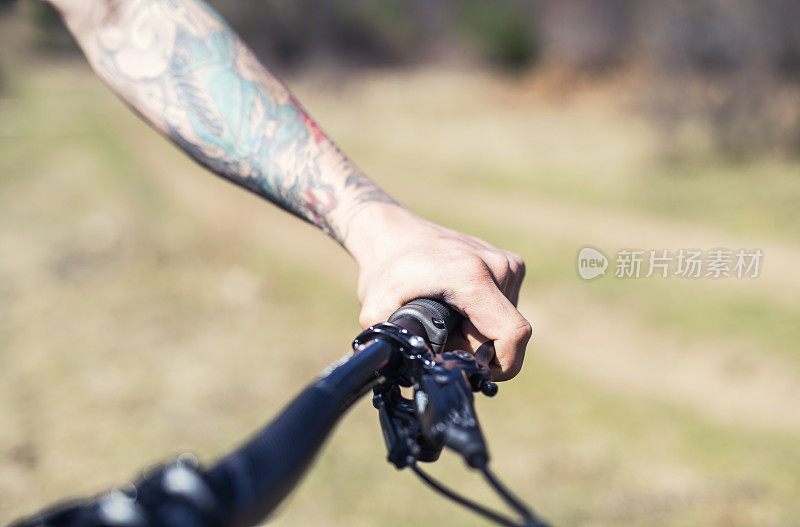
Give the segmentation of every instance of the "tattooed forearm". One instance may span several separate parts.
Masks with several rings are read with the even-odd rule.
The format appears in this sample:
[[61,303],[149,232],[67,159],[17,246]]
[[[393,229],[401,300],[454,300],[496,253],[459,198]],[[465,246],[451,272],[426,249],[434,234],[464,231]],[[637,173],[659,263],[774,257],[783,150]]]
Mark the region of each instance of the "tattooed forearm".
[[363,208],[373,203],[398,204],[368,178],[332,143],[279,80],[259,63],[251,51],[212,9],[200,0],[98,0],[83,2],[71,0],[50,0],[58,7],[96,70],[129,105],[202,165],[319,227],[339,242],[344,244],[349,222]]

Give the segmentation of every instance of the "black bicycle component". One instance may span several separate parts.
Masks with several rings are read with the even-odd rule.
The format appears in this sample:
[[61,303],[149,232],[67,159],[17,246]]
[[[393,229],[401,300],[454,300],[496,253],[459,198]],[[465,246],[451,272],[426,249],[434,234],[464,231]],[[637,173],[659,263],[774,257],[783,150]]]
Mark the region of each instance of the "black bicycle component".
[[308,387],[295,399],[269,424],[248,442],[208,470],[208,480],[219,496],[228,525],[239,527],[255,525],[265,518],[292,490],[310,464],[334,425],[354,401],[379,380],[379,372],[390,364],[394,351],[392,342],[375,338],[326,370],[322,377]]
[[[403,363],[388,382],[374,389],[373,405],[377,408],[388,452],[388,460],[400,469],[417,461],[436,461],[445,445],[460,454],[471,468],[480,468],[488,462],[489,456],[474,409],[472,391],[480,391],[493,396],[498,388],[490,380],[490,373],[486,364],[480,364],[470,353],[462,352],[435,353],[431,334],[440,351],[446,343],[447,335],[460,322],[460,316],[445,304],[432,299],[417,299],[400,308],[390,317],[389,322],[371,327],[356,339],[355,343],[379,335],[388,335],[400,345]],[[414,386],[414,400],[402,396],[396,385]]]
[[418,461],[430,462],[437,460],[443,447],[448,447],[460,454],[471,468],[480,468],[488,462],[489,455],[474,410],[472,391],[488,384],[488,370],[476,363],[470,354],[463,352],[447,352],[433,358],[424,358],[420,364],[419,373],[414,376],[414,400],[403,397],[396,383],[389,382],[376,387],[374,391],[373,404],[378,410],[390,461],[399,469]]
[[461,315],[445,303],[429,298],[418,298],[406,304],[391,315],[388,321],[406,329],[414,334],[426,339],[434,353],[442,352],[449,333],[461,322]]
[[[427,483],[447,497],[502,525],[544,526],[528,509],[504,488],[488,470],[489,454],[475,414],[472,395],[476,390],[493,396],[498,387],[490,381],[485,358],[479,361],[467,352],[442,352],[448,333],[459,323],[458,313],[432,299],[417,299],[397,311],[389,322],[375,325],[354,339],[352,353],[335,363],[282,410],[275,419],[243,445],[205,471],[191,458],[181,457],[179,461],[147,472],[134,485],[85,501],[71,501],[17,522],[13,527],[248,527],[262,522],[293,489],[346,409],[371,388],[374,392],[373,403],[378,410],[390,462],[398,468],[409,466]],[[445,446],[460,454],[469,466],[482,471],[495,491],[524,518],[520,525],[447,489],[420,471],[416,463],[435,461]],[[413,387],[414,399],[403,397],[400,386]]]
[[418,461],[432,462],[438,460],[443,445],[439,443],[428,443],[423,435],[419,421],[414,408],[414,401],[403,397],[397,385],[389,385],[388,389],[376,391],[373,400],[373,404],[379,413],[379,419],[388,453],[386,458],[399,469],[410,465]]
[[[481,468],[488,462],[489,456],[483,436],[475,413],[472,389],[482,383],[479,367],[470,354],[463,352],[456,352],[464,356],[458,356],[453,353],[446,353],[436,359],[435,363],[420,378],[415,387],[416,412],[421,426],[422,435],[428,444],[447,446],[461,455],[471,468]],[[467,375],[467,367],[476,371],[471,380]]]
[[183,527],[211,527],[226,524],[216,494],[207,482],[194,456],[185,455],[179,457],[176,461],[147,471],[135,483],[124,486],[86,501],[74,501],[51,508],[12,525],[12,527],[70,527],[74,526],[89,527],[169,527],[179,525]]
[[[395,371],[395,377],[374,388],[373,405],[377,408],[388,452],[387,459],[399,469],[410,466],[413,472],[435,491],[498,524],[513,527],[547,527],[529,509],[500,484],[488,468],[489,454],[475,413],[472,392],[479,391],[490,397],[497,393],[497,385],[490,381],[489,363],[493,356],[493,346],[488,342],[475,357],[465,351],[442,352],[448,334],[458,323],[453,311],[435,300],[419,299],[401,308],[390,317],[389,322],[371,327],[356,339],[355,343],[379,335],[386,335],[399,344],[402,355],[401,367]],[[521,522],[515,521],[456,493],[437,482],[418,467],[417,462],[437,461],[444,446],[460,454],[471,468],[480,470],[493,490],[520,515]],[[404,398],[398,386],[414,386],[414,399]],[[448,322],[440,324],[434,321],[440,316]],[[420,340],[431,346],[426,350],[421,347]]]

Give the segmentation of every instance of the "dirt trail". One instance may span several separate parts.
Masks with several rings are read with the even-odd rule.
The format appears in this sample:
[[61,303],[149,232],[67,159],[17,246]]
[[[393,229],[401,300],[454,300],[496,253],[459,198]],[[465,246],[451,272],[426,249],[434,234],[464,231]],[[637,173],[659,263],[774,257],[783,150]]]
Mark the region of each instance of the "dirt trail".
[[538,357],[566,368],[603,387],[631,395],[686,405],[713,420],[749,427],[760,427],[800,432],[800,414],[797,410],[800,399],[800,370],[796,363],[759,353],[758,349],[738,342],[721,340],[694,340],[690,344],[667,333],[643,326],[633,321],[630,313],[591,300],[577,291],[560,288],[556,290],[539,290],[521,308],[534,324],[533,362]]

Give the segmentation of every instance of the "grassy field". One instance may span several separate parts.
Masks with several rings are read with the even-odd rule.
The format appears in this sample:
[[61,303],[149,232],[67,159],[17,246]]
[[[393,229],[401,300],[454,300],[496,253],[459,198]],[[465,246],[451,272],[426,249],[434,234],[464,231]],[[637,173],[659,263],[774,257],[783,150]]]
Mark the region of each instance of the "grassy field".
[[[501,387],[500,397],[478,403],[498,473],[558,526],[789,526],[800,519],[800,275],[800,166],[778,158],[735,164],[703,156],[680,164],[659,162],[656,136],[636,113],[637,101],[620,87],[555,96],[539,92],[536,78],[500,79],[476,73],[419,71],[360,73],[347,80],[300,77],[289,82],[305,105],[367,172],[416,212],[523,254],[530,270],[520,305],[535,327],[524,373]],[[67,495],[92,493],[133,476],[141,468],[187,450],[208,461],[233,446],[267,419],[323,367],[343,354],[357,331],[356,270],[348,255],[313,229],[198,168],[129,113],[80,62],[22,62],[5,55],[5,89],[0,100],[0,523]],[[274,519],[274,525],[483,525],[469,514],[434,497],[409,474],[387,465],[375,411],[364,401],[345,418],[304,483]],[[760,248],[766,253],[762,276],[755,280],[579,280],[575,270],[575,254],[586,244],[612,255],[618,248]],[[433,471],[466,492],[485,495],[479,480],[465,476],[462,464],[448,456]]]

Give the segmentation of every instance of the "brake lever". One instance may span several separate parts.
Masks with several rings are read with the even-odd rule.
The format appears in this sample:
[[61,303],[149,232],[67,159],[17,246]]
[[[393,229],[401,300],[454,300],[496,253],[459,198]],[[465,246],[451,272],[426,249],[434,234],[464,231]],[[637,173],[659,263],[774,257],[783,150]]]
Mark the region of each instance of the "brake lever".
[[[369,328],[356,338],[353,344],[355,348],[375,337],[394,341],[400,351],[400,364],[395,364],[385,382],[374,388],[373,404],[379,412],[379,417],[388,453],[387,459],[399,469],[419,461],[435,461],[445,446],[460,454],[471,468],[481,468],[488,462],[488,450],[475,414],[473,392],[480,391],[489,397],[497,394],[497,385],[491,382],[489,368],[467,352],[457,351],[434,354],[425,340],[405,329],[392,323],[381,323]],[[413,386],[415,399],[407,399],[400,394],[399,386]]]
[[437,355],[433,364],[428,367],[415,385],[416,412],[420,423],[422,436],[430,443],[445,446],[460,454],[471,468],[480,468],[486,465],[489,455],[474,407],[473,391],[483,391],[494,396],[498,388],[489,379],[488,367],[478,364],[472,355],[463,351],[455,351]]

